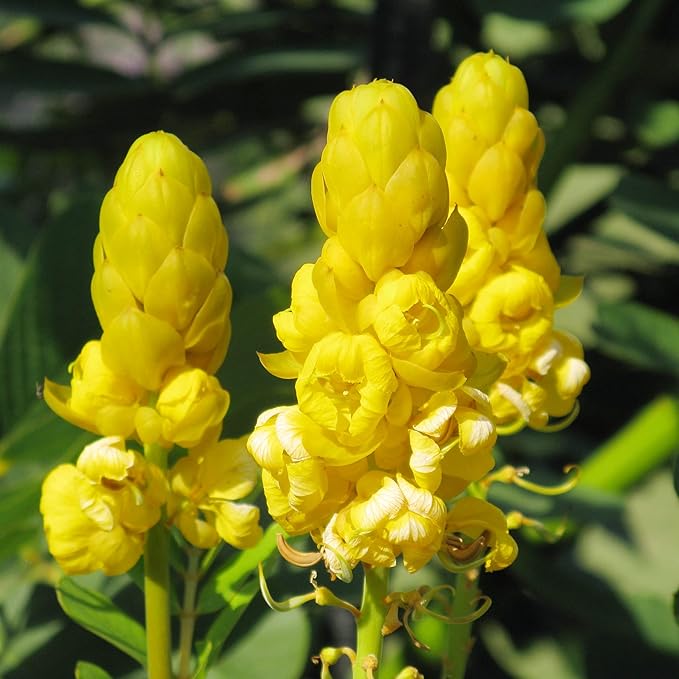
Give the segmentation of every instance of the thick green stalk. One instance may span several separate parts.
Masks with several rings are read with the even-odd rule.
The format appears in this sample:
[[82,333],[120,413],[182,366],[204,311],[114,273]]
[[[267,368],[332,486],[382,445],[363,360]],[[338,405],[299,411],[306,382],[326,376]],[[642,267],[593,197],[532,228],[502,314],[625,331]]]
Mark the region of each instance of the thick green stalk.
[[[149,679],[172,679],[171,663],[170,595],[169,548],[169,533],[162,520],[148,532],[144,553],[145,622],[147,643],[147,675]],[[164,470],[167,468],[167,451],[159,446],[150,445],[145,447],[145,454],[148,460]]]
[[371,676],[365,669],[371,666],[371,656],[375,658],[378,668],[381,658],[383,637],[382,628],[387,610],[385,599],[388,594],[389,572],[388,568],[371,567],[364,564],[363,568],[365,573],[363,595],[360,612],[361,614],[357,622],[357,657],[353,672],[353,679],[366,679],[366,677],[378,677],[379,670],[374,670]]
[[195,603],[200,573],[199,567],[201,552],[191,546],[188,550],[188,562],[184,578],[185,584],[183,604],[180,616],[179,661],[178,679],[190,679],[193,636],[197,614]]
[[669,395],[661,395],[650,402],[621,429],[590,455],[581,466],[580,485],[612,492],[621,492],[641,479],[650,471],[665,461],[676,449],[679,444],[679,399]]
[[[454,623],[447,625],[447,641],[442,660],[442,679],[463,679],[473,643],[472,636],[472,622],[458,624]],[[458,573],[455,580],[455,596],[453,602],[451,614],[452,618],[463,618],[471,614],[476,607],[474,600],[479,596],[478,581],[478,571]]]

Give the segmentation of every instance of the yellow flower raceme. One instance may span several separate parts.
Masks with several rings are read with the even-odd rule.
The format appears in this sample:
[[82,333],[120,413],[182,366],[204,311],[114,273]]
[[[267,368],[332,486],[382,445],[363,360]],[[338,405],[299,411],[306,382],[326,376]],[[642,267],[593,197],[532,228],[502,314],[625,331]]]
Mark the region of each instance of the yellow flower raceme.
[[438,92],[432,110],[443,131],[447,149],[446,171],[450,187],[450,206],[457,207],[469,226],[469,243],[460,271],[450,290],[465,308],[465,329],[472,348],[501,355],[508,363],[500,381],[490,389],[492,407],[500,424],[522,422],[541,429],[551,417],[567,415],[566,407],[575,408],[576,399],[588,378],[588,370],[576,348],[568,350],[579,363],[570,362],[568,397],[557,393],[556,361],[547,358],[555,353],[547,348],[555,335],[552,312],[565,280],[544,233],[545,200],[536,187],[536,173],[544,148],[544,136],[528,106],[528,90],[521,71],[492,52],[472,55],[462,62],[450,82]]
[[[227,259],[228,242],[218,209],[211,195],[211,185],[204,163],[172,134],[153,132],[139,138],[131,147],[102,205],[100,217],[100,232],[94,247],[95,273],[92,280],[92,298],[104,332],[103,342],[105,358],[116,372],[138,379],[142,386],[155,391],[168,368],[187,363],[213,373],[222,363],[230,337],[229,311],[231,303],[231,289],[223,271]],[[124,354],[119,349],[122,335],[126,337]]]
[[171,494],[168,501],[168,519],[177,526],[187,540],[196,547],[206,549],[217,545],[220,539],[239,549],[255,546],[262,534],[259,524],[259,509],[254,505],[236,502],[250,493],[256,485],[256,465],[245,449],[245,437],[238,439],[226,439],[216,443],[210,442],[190,450],[189,454],[179,459],[170,472],[170,484]]
[[448,216],[448,195],[445,176],[445,148],[440,129],[432,117],[419,109],[411,93],[401,85],[384,80],[378,80],[342,93],[335,98],[329,112],[327,144],[312,179],[312,197],[319,223],[329,237],[336,235],[343,248],[363,269],[370,280],[376,281],[389,269],[405,265],[411,257],[416,243],[429,228],[441,228]]
[[146,532],[161,519],[160,509],[167,497],[167,486],[163,473],[137,453],[126,449],[122,437],[108,437],[95,442],[84,449],[75,465],[60,465],[50,472],[43,484],[40,504],[49,550],[66,573],[77,574],[103,570],[108,576],[124,573],[136,563],[143,551]]
[[447,515],[445,529],[446,535],[453,534],[461,534],[473,540],[479,538],[485,531],[488,537],[485,543],[491,548],[485,558],[485,571],[493,571],[505,568],[515,560],[518,552],[517,544],[508,532],[506,517],[501,510],[484,500],[474,497],[464,497],[457,501]]

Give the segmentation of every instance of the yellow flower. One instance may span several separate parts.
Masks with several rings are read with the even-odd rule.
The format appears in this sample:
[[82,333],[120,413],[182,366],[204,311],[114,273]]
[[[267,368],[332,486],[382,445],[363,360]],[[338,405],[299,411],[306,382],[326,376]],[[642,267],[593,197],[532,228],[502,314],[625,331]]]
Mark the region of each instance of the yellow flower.
[[70,388],[60,385],[45,379],[44,398],[51,409],[59,416],[77,426],[101,435],[119,434],[124,437],[130,437],[135,429],[134,419],[139,406],[145,402],[148,393],[134,381],[114,373],[102,359],[101,344],[97,340],[86,343],[78,357],[68,368],[72,375]]
[[376,447],[386,434],[385,418],[391,396],[398,384],[388,355],[373,337],[365,334],[353,335],[336,332],[328,335],[314,345],[303,366],[296,383],[296,390],[300,411],[322,428],[331,431],[340,445],[350,447],[360,446],[368,453]]
[[208,439],[216,441],[221,431],[222,422],[228,408],[230,399],[228,392],[221,388],[219,381],[214,377],[197,368],[185,367],[169,371],[160,389],[154,408],[147,407],[140,409],[136,416],[135,421],[140,439],[145,443],[158,443],[166,447],[176,444],[186,448],[193,448]]
[[376,282],[388,269],[404,265],[412,255],[415,244],[429,228],[443,225],[448,215],[448,195],[444,171],[445,151],[441,132],[433,118],[419,109],[411,93],[401,85],[383,79],[358,86],[337,96],[330,108],[327,143],[312,180],[312,198],[319,222],[328,237],[336,235],[341,244],[353,259],[359,262],[369,279]]
[[170,472],[170,487],[172,492],[168,502],[168,517],[179,529],[187,540],[196,547],[206,549],[217,545],[220,539],[239,549],[244,549],[254,546],[260,539],[262,532],[259,523],[259,509],[253,505],[235,502],[249,494],[256,485],[256,465],[247,452],[245,445],[246,436],[239,439],[227,439],[193,448],[187,455],[179,459]]
[[73,575],[101,570],[110,575],[124,573],[134,565],[143,552],[145,533],[160,520],[160,509],[166,498],[167,486],[162,472],[136,452],[125,449],[124,440],[120,437],[109,437],[95,442],[84,449],[75,465],[60,465],[50,472],[43,484],[40,506],[49,549],[64,571]]
[[426,273],[404,274],[398,271],[392,271],[384,276],[376,285],[375,293],[363,300],[359,309],[359,322],[362,331],[372,328],[381,344],[390,353],[395,373],[405,382],[413,386],[435,390],[458,387],[473,370],[475,362],[461,327],[462,310],[453,298],[446,296]]
[[445,503],[425,489],[419,488],[399,474],[394,477],[384,472],[372,471],[363,475],[357,483],[357,497],[340,511],[337,516],[317,538],[331,573],[340,574],[338,555],[351,567],[359,561],[375,566],[393,566],[397,557],[402,554],[405,568],[412,573],[426,564],[439,549],[445,523],[446,510]]
[[[552,294],[542,277],[527,269],[516,266],[509,271],[494,278],[481,289],[469,309],[468,316],[479,336],[479,345],[482,350],[504,353],[510,361],[511,367],[520,371],[526,363],[531,352],[546,335],[551,330],[554,306]],[[516,359],[517,365],[512,364],[512,359]]]
[[470,482],[480,480],[494,465],[492,450],[496,440],[495,424],[488,397],[482,392],[469,386],[458,390],[435,393],[420,409],[410,426],[409,439],[412,452],[409,461],[410,468],[418,485],[435,493],[444,499],[449,499],[463,490]]
[[506,517],[501,510],[484,500],[473,497],[464,497],[456,502],[447,515],[445,529],[446,535],[453,534],[461,534],[473,540],[479,538],[483,532],[487,532],[486,544],[491,548],[485,557],[485,571],[493,571],[505,568],[515,560],[518,552],[517,544],[508,532]]
[[[228,242],[218,209],[211,195],[210,180],[203,162],[173,135],[162,132],[153,132],[141,137],[134,142],[116,176],[113,187],[103,201],[100,218],[100,232],[94,247],[95,273],[92,280],[92,298],[105,336],[114,335],[105,344],[117,344],[119,333],[128,331],[131,320],[153,334],[152,343],[159,341],[160,321],[164,324],[164,347],[172,343],[175,359],[181,347],[181,359],[212,373],[222,364],[230,336],[231,287],[223,273],[228,251]],[[154,390],[163,375],[148,379],[141,373],[140,384]],[[117,325],[119,317],[127,313],[128,317],[122,329]],[[154,361],[156,354],[144,357],[144,362]],[[105,350],[115,360],[113,348]],[[161,367],[167,368],[161,356]]]

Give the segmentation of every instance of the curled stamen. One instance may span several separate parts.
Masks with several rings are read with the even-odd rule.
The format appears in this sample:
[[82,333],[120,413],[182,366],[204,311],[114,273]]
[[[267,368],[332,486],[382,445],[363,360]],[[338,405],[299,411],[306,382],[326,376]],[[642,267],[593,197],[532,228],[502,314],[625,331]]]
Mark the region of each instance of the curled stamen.
[[484,530],[477,538],[468,544],[458,535],[452,534],[446,536],[446,548],[451,557],[458,563],[467,563],[478,558],[479,554],[487,547],[490,537],[490,531]]
[[580,406],[578,401],[576,400],[573,408],[569,414],[563,418],[551,424],[543,425],[545,426],[533,427],[538,431],[545,433],[551,433],[558,432],[566,428],[576,419],[580,411]]
[[282,557],[291,564],[304,568],[313,566],[320,562],[323,557],[320,552],[302,552],[291,547],[287,542],[283,533],[278,533],[276,537],[276,542],[278,550]]
[[515,530],[522,527],[530,528],[536,531],[543,539],[549,543],[554,543],[560,540],[563,536],[568,526],[568,521],[564,518],[555,528],[551,528],[536,519],[524,516],[521,512],[515,510],[507,513],[507,525],[509,530]]
[[422,337],[427,340],[433,340],[442,337],[445,333],[445,320],[443,315],[439,309],[432,305],[424,303],[422,303],[422,307],[432,312],[436,316],[438,323],[438,328],[432,333],[423,334]]
[[260,588],[263,597],[269,607],[278,612],[286,612],[298,607],[310,601],[315,601],[316,604],[322,606],[335,606],[351,612],[356,618],[360,617],[360,611],[350,603],[335,596],[327,587],[316,585],[317,573],[315,570],[311,572],[310,579],[310,583],[313,587],[313,591],[306,594],[294,596],[287,600],[280,602],[274,600],[269,590],[264,575],[261,561],[258,566]]
[[563,468],[564,474],[568,474],[572,471],[576,471],[573,475],[565,481],[559,485],[550,487],[544,486],[525,480],[522,473],[518,473],[512,478],[511,482],[520,487],[535,493],[547,496],[554,496],[566,493],[573,489],[578,483],[580,475],[580,468],[576,465],[568,465]]
[[[333,579],[337,578],[346,583],[350,583],[353,579],[353,571],[348,562],[339,552],[325,543],[320,546],[320,551],[324,559],[332,580]],[[341,572],[337,573],[328,567],[328,560],[325,555],[325,551],[329,551],[337,559]]]

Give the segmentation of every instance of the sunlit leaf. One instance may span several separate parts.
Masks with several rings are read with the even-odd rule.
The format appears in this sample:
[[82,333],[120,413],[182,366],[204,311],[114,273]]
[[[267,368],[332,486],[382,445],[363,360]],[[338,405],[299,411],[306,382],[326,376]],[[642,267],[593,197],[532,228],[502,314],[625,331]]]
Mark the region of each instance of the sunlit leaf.
[[570,166],[563,171],[554,187],[550,192],[544,228],[551,235],[607,197],[613,191],[620,180],[622,173],[622,167],[615,165],[590,165],[576,164]]
[[63,577],[57,587],[57,598],[65,613],[81,626],[115,646],[143,665],[146,659],[146,639],[144,629],[141,625],[119,609],[108,597],[80,585],[73,578]]
[[663,100],[649,103],[644,109],[636,128],[637,135],[643,144],[652,148],[659,148],[671,145],[679,141],[679,100]]
[[30,657],[33,653],[56,635],[63,627],[63,623],[59,621],[51,621],[27,629],[19,634],[10,639],[4,648],[0,660],[0,673],[3,674],[19,667],[23,661]]
[[615,16],[629,4],[630,0],[561,0],[557,2],[535,2],[531,0],[504,0],[501,4],[490,0],[478,0],[472,5],[477,12],[484,14],[491,11],[497,11],[500,7],[502,12],[511,16],[528,20],[553,24],[569,21],[589,21],[597,23],[604,22]]
[[659,181],[638,175],[628,175],[622,179],[612,197],[612,203],[617,209],[675,242],[679,241],[679,194]]
[[111,675],[103,669],[96,665],[85,661],[79,661],[76,666],[75,671],[75,679],[112,679]]
[[247,677],[251,679],[264,679],[274,676],[278,679],[296,679],[301,676],[309,654],[309,647],[311,636],[311,628],[305,612],[299,608],[283,614],[269,612],[260,618],[254,626],[249,629],[247,634],[229,649],[216,665],[212,667],[207,676],[211,679],[222,677]]

